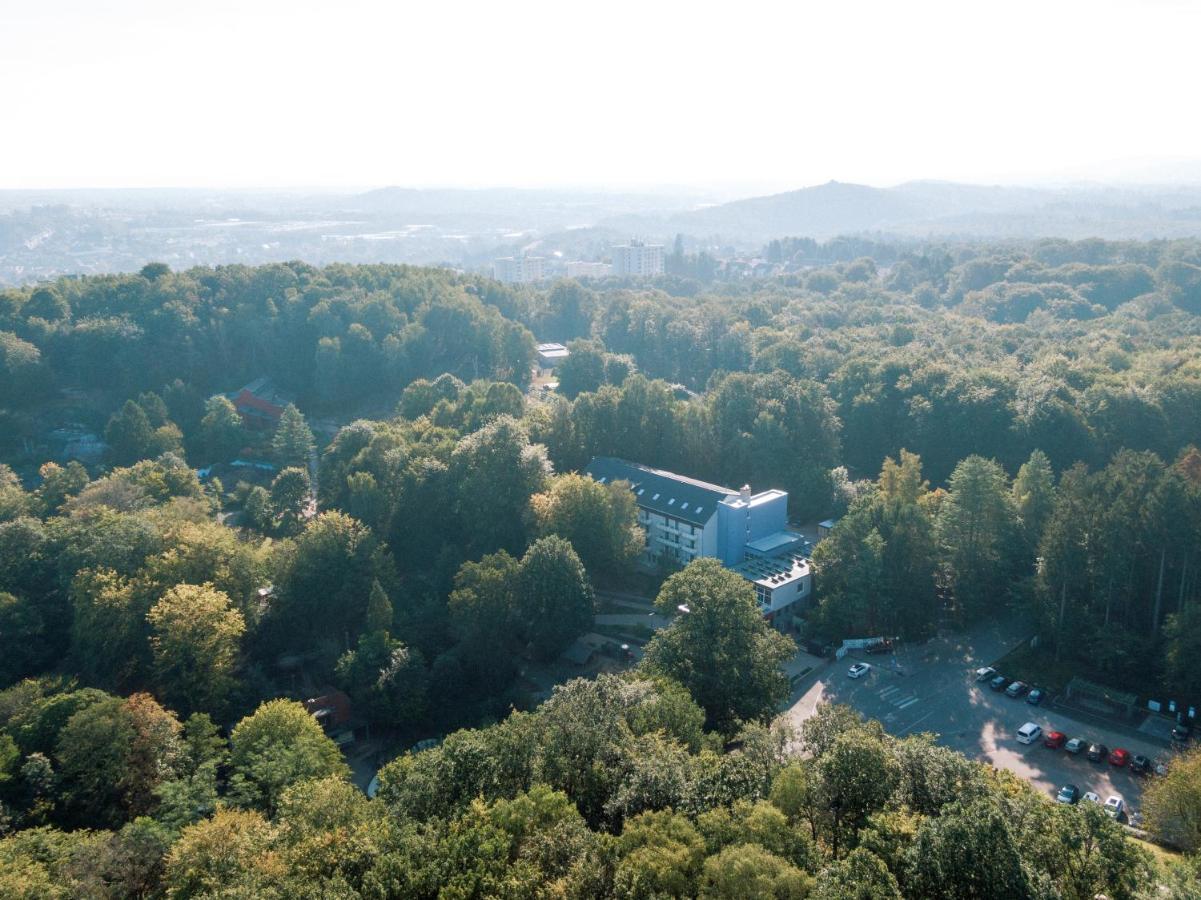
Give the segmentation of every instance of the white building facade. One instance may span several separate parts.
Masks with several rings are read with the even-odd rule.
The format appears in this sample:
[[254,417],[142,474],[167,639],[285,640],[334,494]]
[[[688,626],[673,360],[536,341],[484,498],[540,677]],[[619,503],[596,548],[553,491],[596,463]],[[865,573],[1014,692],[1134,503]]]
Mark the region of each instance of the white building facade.
[[584,471],[599,483],[628,483],[638,507],[638,519],[647,536],[641,563],[649,567],[665,564],[682,567],[698,557],[714,557],[753,584],[764,616],[774,620],[777,614],[812,596],[812,579],[807,545],[801,536],[787,529],[787,492],[772,489],[755,494],[745,485],[740,491],[611,457],[595,457]]
[[613,261],[612,270],[615,277],[651,277],[664,274],[664,255],[662,245],[646,244],[639,241],[631,241],[630,244],[612,247]]
[[537,282],[542,280],[544,276],[544,259],[540,257],[523,257],[507,257],[495,259],[493,263],[493,275],[496,280],[512,284]]
[[565,264],[566,276],[573,279],[590,278],[603,278],[612,274],[612,266],[604,262],[582,261],[569,261]]

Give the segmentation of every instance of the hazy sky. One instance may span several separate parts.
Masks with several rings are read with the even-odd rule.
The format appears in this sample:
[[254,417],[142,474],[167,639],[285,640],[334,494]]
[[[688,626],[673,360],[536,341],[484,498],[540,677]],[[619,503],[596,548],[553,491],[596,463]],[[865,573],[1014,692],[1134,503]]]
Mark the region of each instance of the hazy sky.
[[226,0],[0,0],[0,187],[485,185],[634,187],[664,184],[784,189],[835,179],[885,185],[917,177],[989,182],[1156,173],[1159,162],[1201,159],[1198,50],[1201,5],[1187,0],[953,2],[753,2],[533,2]]

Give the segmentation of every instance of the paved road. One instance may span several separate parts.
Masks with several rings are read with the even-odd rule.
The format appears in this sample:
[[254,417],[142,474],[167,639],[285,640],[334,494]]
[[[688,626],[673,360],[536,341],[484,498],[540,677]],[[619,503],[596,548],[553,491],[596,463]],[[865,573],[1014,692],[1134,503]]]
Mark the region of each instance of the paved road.
[[[1065,783],[1077,784],[1082,793],[1092,790],[1103,798],[1116,793],[1136,811],[1143,781],[1128,771],[1043,747],[1041,741],[1031,746],[1017,743],[1014,732],[1027,721],[1037,722],[1045,730],[1056,730],[1155,758],[1166,754],[1164,747],[1079,722],[1055,710],[1011,699],[974,681],[974,669],[995,661],[1027,637],[1015,623],[989,623],[968,633],[901,648],[895,655],[868,656],[854,653],[819,670],[799,682],[785,716],[796,725],[806,719],[820,701],[844,703],[881,722],[890,733],[899,736],[926,731],[937,734],[939,742],[970,757],[1012,771],[1052,795]],[[847,668],[857,657],[873,664],[871,675],[857,680],[846,677]]]

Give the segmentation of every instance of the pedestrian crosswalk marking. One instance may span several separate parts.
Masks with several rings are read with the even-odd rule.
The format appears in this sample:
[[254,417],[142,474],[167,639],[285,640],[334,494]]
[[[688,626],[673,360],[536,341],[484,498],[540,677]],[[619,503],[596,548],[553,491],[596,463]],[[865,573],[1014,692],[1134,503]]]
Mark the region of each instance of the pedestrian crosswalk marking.
[[878,691],[877,693],[879,697],[900,710],[905,709],[917,703],[920,699],[917,695],[907,694],[898,685],[891,685]]

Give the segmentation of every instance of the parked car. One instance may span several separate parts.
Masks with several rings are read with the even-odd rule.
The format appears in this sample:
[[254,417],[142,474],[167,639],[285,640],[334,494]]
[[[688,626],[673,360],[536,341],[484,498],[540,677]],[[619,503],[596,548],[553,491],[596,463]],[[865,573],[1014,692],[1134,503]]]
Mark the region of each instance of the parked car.
[[997,674],[995,669],[991,667],[982,667],[975,670],[975,680],[978,682],[983,682],[988,681],[994,677]]
[[1149,758],[1140,754],[1135,754],[1132,758],[1129,764],[1129,770],[1137,774],[1148,774],[1151,770],[1151,762]]
[[1029,686],[1023,682],[1018,680],[1011,683],[1007,688],[1005,692],[1008,697],[1013,698],[1017,698],[1023,695],[1029,690]]
[[1077,786],[1073,784],[1065,784],[1058,792],[1056,798],[1057,802],[1063,804],[1074,804],[1078,802],[1080,796],[1080,792]]
[[1177,724],[1173,728],[1171,734],[1172,741],[1179,744],[1186,744],[1191,737],[1192,727],[1189,722],[1182,720],[1178,720]]
[[1089,761],[1094,762],[1099,762],[1105,760],[1108,756],[1108,749],[1104,744],[1094,743],[1089,746],[1087,753]]
[[998,674],[990,681],[990,688],[994,691],[1002,691],[1008,685],[1009,681],[1005,676]]
[[1087,743],[1081,738],[1072,738],[1065,743],[1064,750],[1070,754],[1077,755],[1087,748]]
[[1122,799],[1116,795],[1111,795],[1106,800],[1104,804],[1105,811],[1111,818],[1120,819],[1124,810],[1124,803]]
[[1038,688],[1031,689],[1026,698],[1026,702],[1031,705],[1036,706],[1040,705],[1045,696],[1043,689]]
[[1042,728],[1038,724],[1031,722],[1027,722],[1018,729],[1017,736],[1018,742],[1024,744],[1031,744],[1036,742],[1042,735]]
[[857,662],[850,667],[848,671],[848,677],[855,679],[861,678],[869,672],[872,668],[870,664],[863,662]]
[[1129,763],[1131,754],[1126,750],[1122,748],[1115,748],[1109,754],[1108,759],[1111,764],[1117,767],[1124,767]]
[[1082,798],[1085,801],[1098,804],[1101,804],[1101,798],[1095,792],[1089,791],[1084,794]]
[[1067,741],[1067,737],[1064,733],[1057,731],[1051,731],[1046,734],[1044,741],[1044,746],[1050,749],[1058,749],[1063,746]]

